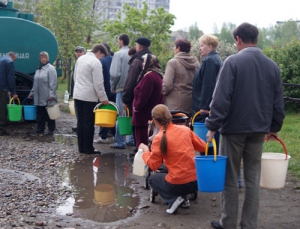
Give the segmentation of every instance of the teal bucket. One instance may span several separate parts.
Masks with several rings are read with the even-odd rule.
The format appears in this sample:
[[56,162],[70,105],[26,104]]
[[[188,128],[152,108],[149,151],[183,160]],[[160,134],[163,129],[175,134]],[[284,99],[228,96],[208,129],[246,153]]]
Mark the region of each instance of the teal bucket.
[[34,105],[24,105],[24,103],[27,99],[26,97],[23,101],[23,116],[24,120],[31,121],[36,120],[37,112],[37,107]]
[[[216,192],[220,192],[224,190],[226,170],[226,166],[227,158],[226,156],[222,156],[216,155],[216,150],[215,141],[213,138],[214,151],[215,155],[202,156],[196,156],[195,159],[196,170],[198,189],[201,192],[209,192],[207,193]],[[206,150],[206,155],[207,155],[208,145],[207,143]]]

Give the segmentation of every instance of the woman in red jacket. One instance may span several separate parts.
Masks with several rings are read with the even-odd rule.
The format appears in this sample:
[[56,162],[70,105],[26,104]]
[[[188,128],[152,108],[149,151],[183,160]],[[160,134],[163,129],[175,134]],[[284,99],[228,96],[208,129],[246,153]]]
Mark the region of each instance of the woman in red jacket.
[[133,111],[132,123],[134,127],[134,133],[135,137],[136,149],[141,143],[148,144],[148,121],[152,119],[151,116],[151,109],[158,104],[163,104],[162,85],[162,73],[159,62],[156,56],[149,54],[145,54],[143,57],[144,60],[143,65],[143,70],[139,76],[137,81],[137,85],[134,90]]
[[144,144],[140,144],[139,148],[144,150],[143,159],[151,170],[156,171],[161,165],[163,162],[169,173],[155,173],[149,177],[149,184],[153,189],[155,191],[159,193],[165,203],[168,203],[167,213],[173,214],[180,205],[183,207],[189,207],[189,201],[187,197],[187,194],[197,191],[197,185],[195,163],[194,159],[195,155],[195,150],[202,153],[205,149],[206,143],[187,127],[182,125],[176,125],[171,122],[172,116],[168,108],[164,105],[161,104],[154,107],[152,111],[152,117],[155,124],[160,130],[158,134],[154,137],[151,148],[153,152],[150,152],[148,146]]

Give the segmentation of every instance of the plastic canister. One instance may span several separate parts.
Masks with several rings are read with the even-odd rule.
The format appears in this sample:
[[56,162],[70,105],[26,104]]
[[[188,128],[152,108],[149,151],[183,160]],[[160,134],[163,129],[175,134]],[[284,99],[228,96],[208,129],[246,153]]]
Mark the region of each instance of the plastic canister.
[[148,166],[145,164],[143,159],[142,156],[144,152],[142,149],[139,149],[137,153],[135,154],[133,166],[133,174],[139,176],[144,176],[148,169]]

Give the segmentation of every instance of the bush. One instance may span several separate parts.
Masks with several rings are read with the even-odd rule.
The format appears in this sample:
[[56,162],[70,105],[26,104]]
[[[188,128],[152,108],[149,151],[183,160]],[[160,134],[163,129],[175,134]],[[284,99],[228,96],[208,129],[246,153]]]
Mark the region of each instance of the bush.
[[[276,47],[264,49],[263,53],[276,62],[280,68],[282,81],[283,83],[296,84],[300,85],[300,57],[299,59],[300,53],[300,40],[294,39],[282,47]],[[284,93],[289,96],[293,98],[300,98],[300,90],[296,88],[290,87],[284,87]],[[299,108],[299,104],[290,103],[286,103],[287,108]]]

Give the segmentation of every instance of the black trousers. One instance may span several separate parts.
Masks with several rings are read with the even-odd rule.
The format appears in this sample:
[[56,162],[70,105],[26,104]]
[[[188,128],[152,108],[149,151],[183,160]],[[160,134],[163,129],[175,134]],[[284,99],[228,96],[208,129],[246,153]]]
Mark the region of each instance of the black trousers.
[[37,122],[38,120],[37,130],[42,131],[46,130],[45,129],[45,125],[47,121],[48,126],[48,130],[50,131],[54,131],[56,127],[56,125],[55,120],[51,120],[49,117],[48,113],[46,109],[46,106],[37,106]]
[[7,120],[7,100],[8,102],[7,92],[4,91],[0,89],[0,133],[5,131],[5,128]]
[[94,114],[93,110],[94,108],[97,104],[97,102],[91,102],[79,100],[75,99],[75,107],[77,111],[77,126],[78,144],[78,148],[79,152],[92,152],[94,151],[93,142],[95,127],[94,129]]

